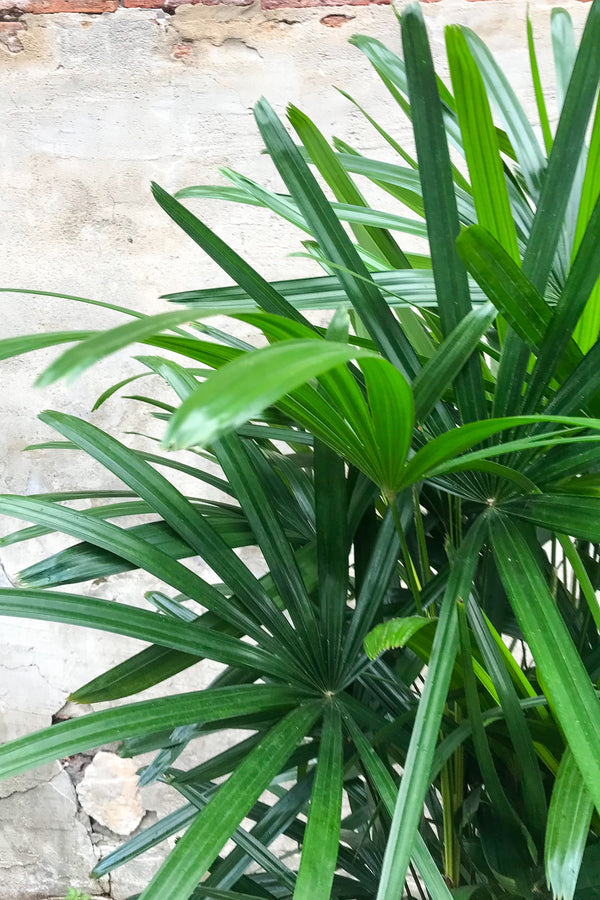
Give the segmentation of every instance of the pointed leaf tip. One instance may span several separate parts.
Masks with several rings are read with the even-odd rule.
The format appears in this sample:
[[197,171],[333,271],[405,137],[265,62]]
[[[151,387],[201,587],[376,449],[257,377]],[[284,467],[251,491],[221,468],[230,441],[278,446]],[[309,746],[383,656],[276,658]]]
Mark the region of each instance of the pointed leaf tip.
[[164,448],[181,449],[192,446],[206,446],[219,436],[238,427],[254,417],[292,391],[330,369],[354,359],[378,356],[370,351],[357,349],[349,345],[314,339],[282,341],[273,345],[243,354],[212,374],[193,392],[172,417],[163,442]]

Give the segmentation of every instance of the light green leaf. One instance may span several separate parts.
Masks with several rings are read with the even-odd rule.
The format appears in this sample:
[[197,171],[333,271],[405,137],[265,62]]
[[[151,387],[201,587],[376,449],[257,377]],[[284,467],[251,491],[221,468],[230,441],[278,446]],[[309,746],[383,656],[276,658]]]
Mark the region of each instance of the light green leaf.
[[546,152],[549,155],[552,145],[552,137],[545,100],[540,77],[533,35],[533,30],[529,10],[527,12],[527,29],[528,45],[532,78],[538,111]]
[[193,446],[205,446],[222,434],[233,429],[259,414],[286,394],[327,370],[350,360],[366,357],[378,358],[376,354],[334,342],[304,339],[296,341],[285,341],[242,355],[209,377],[181,406],[171,420],[164,441],[168,448],[183,448]]
[[567,749],[563,754],[552,793],[546,830],[545,851],[545,867],[547,880],[556,900],[573,900],[579,872],[588,835],[594,806],[571,751]]
[[413,616],[400,619],[391,619],[375,627],[367,636],[364,641],[365,651],[371,660],[386,650],[404,647],[417,632],[426,627],[430,627],[435,624],[436,620],[419,616]]
[[376,448],[377,458],[375,462],[378,475],[378,484],[384,491],[393,493],[401,477],[403,469],[410,447],[414,422],[414,407],[412,393],[408,383],[399,371],[385,361],[365,358],[359,363],[364,374]]
[[88,331],[48,332],[38,334],[24,335],[0,340],[0,360],[7,359],[40,349],[66,343],[83,341],[91,337],[96,332]]
[[458,26],[449,26],[446,30],[446,44],[456,106],[466,158],[471,178],[471,186],[479,225],[488,230],[499,242],[515,262],[520,262],[517,239],[498,142],[482,77],[471,53],[464,35]]
[[496,108],[502,120],[528,188],[535,200],[538,196],[544,173],[546,162],[531,125],[509,82],[504,70],[498,63],[481,38],[468,28],[462,28],[463,33],[483,79],[489,97]]
[[412,383],[415,405],[415,415],[418,421],[423,421],[431,412],[437,402],[480,345],[481,338],[496,316],[496,312],[492,305],[486,303],[474,309],[464,317],[439,346]]
[[[597,105],[590,141],[587,163],[582,187],[580,203],[574,238],[573,253],[574,257],[578,250],[594,207],[597,203],[600,192],[600,104]],[[591,348],[597,339],[600,331],[600,280],[596,282],[574,334],[575,339],[584,354]]]
[[65,352],[48,367],[37,379],[37,384],[43,388],[64,377],[71,381],[101,359],[136,342],[142,341],[185,322],[192,321],[195,317],[192,311],[180,310],[137,319],[110,330],[94,333]]

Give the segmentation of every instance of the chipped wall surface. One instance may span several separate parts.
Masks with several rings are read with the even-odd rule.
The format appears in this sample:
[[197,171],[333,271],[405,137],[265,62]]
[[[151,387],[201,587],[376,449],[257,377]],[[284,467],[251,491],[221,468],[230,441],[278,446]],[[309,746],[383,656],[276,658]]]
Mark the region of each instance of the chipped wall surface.
[[[347,40],[355,31],[373,35],[399,50],[399,33],[392,11],[384,6],[332,5],[326,8],[261,9],[257,4],[174,6],[169,10],[112,7],[106,14],[31,14],[31,5],[1,1],[0,11],[1,286],[63,292],[150,312],[166,309],[161,293],[222,283],[221,274],[165,216],[150,197],[152,178],[168,189],[220,181],[218,167],[229,166],[275,188],[279,187],[252,120],[252,104],[264,94],[281,113],[289,100],[311,115],[327,135],[337,134],[367,153],[384,153],[378,135],[331,85],[344,87],[400,140],[406,139],[405,125],[369,66]],[[52,765],[0,785],[0,900],[43,900],[63,897],[68,886],[121,900],[140,890],[163,856],[163,847],[98,883],[87,878],[96,858],[122,840],[112,829],[134,829],[181,805],[170,789],[156,785],[136,791],[129,768],[114,763],[112,746],[89,769],[94,753]],[[35,416],[44,407],[85,416],[118,436],[138,430],[161,433],[133,401],[114,398],[90,416],[91,405],[104,388],[138,368],[124,355],[111,358],[71,384],[36,390],[33,379],[57,353],[45,351],[2,363],[1,491],[30,493],[113,485],[98,468],[75,453],[22,449],[53,435]],[[70,691],[140,648],[132,641],[56,625],[4,619],[0,663],[0,742],[82,712],[65,704]],[[470,25],[490,44],[533,116],[524,27],[525,4],[519,0],[443,0],[424,5],[437,58],[443,58],[443,26],[452,20]],[[299,247],[300,234],[260,210],[203,202],[193,207],[267,277],[295,277],[314,271],[306,261],[285,256]],[[46,297],[2,293],[2,338],[40,330],[91,329],[121,322],[123,317],[92,306]],[[93,595],[142,605],[144,591],[155,584],[149,577],[131,574],[81,587]],[[5,548],[0,554],[8,582],[20,568],[53,549],[57,542],[49,538]],[[550,75],[549,14],[555,3],[532,0],[530,8],[542,56],[542,71],[553,98],[554,82]],[[147,696],[204,686],[216,670],[195,667]],[[580,30],[589,6],[577,0],[563,0]],[[201,759],[208,748],[200,741],[188,758]],[[2,534],[19,524],[3,521]],[[142,437],[124,438],[148,448]]]

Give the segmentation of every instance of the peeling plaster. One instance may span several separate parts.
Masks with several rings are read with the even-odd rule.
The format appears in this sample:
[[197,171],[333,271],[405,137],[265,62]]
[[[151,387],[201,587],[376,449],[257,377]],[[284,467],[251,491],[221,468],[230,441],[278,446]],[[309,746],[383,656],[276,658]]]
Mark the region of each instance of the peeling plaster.
[[[3,122],[0,256],[4,286],[35,287],[129,305],[148,314],[165,309],[160,293],[223,283],[222,276],[155,206],[148,187],[152,178],[171,191],[187,185],[220,181],[219,166],[229,166],[277,190],[281,183],[265,155],[252,116],[252,104],[264,94],[281,114],[289,101],[306,111],[329,136],[336,133],[366,153],[391,158],[377,134],[330,85],[344,87],[402,143],[411,144],[406,124],[360,53],[346,42],[350,33],[368,33],[399,51],[399,32],[391,10],[384,7],[342,7],[262,11],[257,5],[180,6],[174,13],[121,9],[109,15],[0,16],[0,110]],[[90,820],[77,803],[76,786],[95,751],[0,783],[0,900],[62,900],[70,883],[100,897],[88,874],[96,859],[120,844],[120,838]],[[27,733],[58,718],[87,711],[64,705],[69,692],[141,648],[131,640],[50,623],[3,619],[0,670],[0,741]],[[86,417],[99,393],[118,378],[137,370],[124,353],[97,367],[72,388],[60,383],[43,392],[32,387],[36,375],[56,356],[51,350],[2,363],[4,430],[0,437],[1,492],[33,493],[79,486],[106,487],[104,475],[80,453],[22,452],[23,447],[52,437],[35,415],[46,406]],[[491,45],[533,117],[535,106],[530,85],[523,0],[481,3],[448,0],[424,5],[436,57],[443,57],[443,26],[452,20],[470,25]],[[299,233],[257,209],[206,202],[192,207],[268,278],[301,277],[315,272],[311,263],[285,255],[299,247]],[[122,321],[94,307],[20,295],[3,295],[3,337],[47,329],[98,328]],[[169,844],[116,872],[100,887],[114,900],[122,900],[139,891],[169,849]],[[91,417],[94,423],[116,435],[146,428],[147,419],[129,401],[114,398]],[[76,588],[139,605],[155,580],[134,573]],[[9,586],[17,570],[64,544],[49,537],[40,545],[18,544],[1,551],[0,584]],[[533,0],[529,6],[545,83],[552,84],[549,15],[555,0]],[[142,790],[146,824],[182,804],[174,791],[156,784]],[[195,667],[143,696],[201,688],[215,675],[215,668]],[[216,749],[199,740],[180,764],[193,765]],[[579,29],[589,8],[585,3],[563,0]],[[323,27],[321,18],[351,17],[342,27]],[[21,525],[1,520],[1,534]],[[395,209],[393,202],[377,197],[380,207]]]

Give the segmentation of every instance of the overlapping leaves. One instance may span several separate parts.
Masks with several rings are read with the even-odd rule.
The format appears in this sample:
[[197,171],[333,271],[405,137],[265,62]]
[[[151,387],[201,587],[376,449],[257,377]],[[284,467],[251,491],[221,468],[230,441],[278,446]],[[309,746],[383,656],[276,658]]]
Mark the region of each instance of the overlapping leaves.
[[[81,419],[47,411],[41,418],[63,438],[46,446],[87,453],[124,484],[113,494],[81,489],[28,498],[0,496],[0,511],[31,524],[3,540],[5,546],[59,530],[77,543],[25,569],[19,588],[0,591],[0,613],[101,629],[144,640],[146,647],[73,694],[86,702],[128,697],[208,658],[224,669],[205,691],[121,706],[60,725],[0,747],[0,773],[5,775],[121,737],[125,754],[158,751],[142,778],[169,780],[187,804],[97,866],[100,875],[185,827],[187,831],[141,898],[398,898],[409,870],[434,899],[544,895],[546,877],[554,897],[587,900],[597,891],[599,765],[598,644],[600,411],[598,113],[585,143],[600,78],[600,0],[593,0],[578,50],[567,14],[556,10],[551,23],[562,116],[552,135],[529,22],[529,47],[545,145],[541,147],[505,75],[481,40],[466,28],[449,28],[446,39],[452,92],[435,74],[421,9],[414,3],[402,15],[403,60],[370,38],[354,38],[413,127],[416,155],[358,106],[400,160],[396,163],[367,158],[341,139],[330,144],[303,111],[288,110],[299,147],[265,100],[256,105],[256,123],[288,193],[275,193],[228,169],[229,186],[189,188],[175,198],[155,185],[154,196],[171,219],[235,281],[232,287],[172,294],[186,309],[151,317],[121,308],[133,320],[106,332],[66,332],[0,341],[3,358],[59,343],[74,343],[41,377],[42,383],[73,376],[135,340],[169,355],[139,356],[144,386],[157,376],[172,390],[171,403],[148,392],[137,396],[166,427],[164,445],[192,451],[189,462],[135,450]],[[324,276],[270,284],[181,202],[193,198],[217,198],[270,209],[308,234],[305,251],[325,272]],[[146,596],[152,611],[51,589],[141,567],[160,583]],[[195,737],[232,726],[249,733],[190,772],[176,768],[178,757]],[[217,312],[238,316],[268,339],[261,350],[194,318]],[[281,834],[303,846],[298,869],[277,858],[269,847]],[[360,179],[399,202],[397,214],[368,207]],[[257,546],[265,574],[256,575],[234,550]],[[304,312],[336,309],[328,330],[315,326]],[[201,496],[190,496],[174,484],[177,471],[196,481]],[[219,581],[215,585],[182,561],[201,558]],[[402,235],[421,238],[422,253],[404,252]],[[63,505],[75,501],[111,501],[82,510]],[[102,391],[100,406],[133,378]],[[127,525],[127,517],[150,513],[155,521]],[[198,452],[221,471],[203,472]]]

